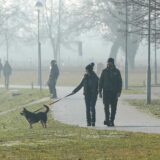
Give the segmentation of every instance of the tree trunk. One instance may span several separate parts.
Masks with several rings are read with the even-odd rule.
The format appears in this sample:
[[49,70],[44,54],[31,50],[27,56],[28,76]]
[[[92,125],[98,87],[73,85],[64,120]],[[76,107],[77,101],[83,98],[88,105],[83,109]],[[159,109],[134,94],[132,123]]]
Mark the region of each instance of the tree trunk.
[[115,59],[116,60],[119,48],[120,48],[120,42],[118,36],[117,39],[114,41],[112,46],[111,49],[109,57],[111,57]]

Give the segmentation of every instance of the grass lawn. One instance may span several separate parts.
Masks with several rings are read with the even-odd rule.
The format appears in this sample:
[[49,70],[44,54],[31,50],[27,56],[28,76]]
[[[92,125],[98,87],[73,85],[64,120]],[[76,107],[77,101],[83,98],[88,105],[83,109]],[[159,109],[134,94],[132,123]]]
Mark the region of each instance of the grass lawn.
[[[1,88],[0,91],[0,103],[1,101],[0,108],[0,112],[5,111],[11,109],[15,108],[13,107],[18,107],[18,106],[26,104],[32,102],[41,98],[49,96],[49,94],[48,90],[42,90],[40,93],[39,89],[32,89],[34,90],[28,89],[13,89],[6,91],[6,90]],[[20,95],[17,95],[18,94]]]
[[[0,116],[0,160],[136,160],[160,160],[160,135],[156,134],[152,134],[134,133],[127,132],[107,131],[108,130],[103,131],[92,129],[75,127],[73,126],[65,125],[53,120],[51,113],[50,111],[49,114],[48,129],[43,129],[40,123],[33,125],[33,129],[29,129],[29,126],[27,122],[24,117],[18,113],[22,110],[20,109]],[[3,90],[3,94],[0,94],[1,100],[0,108],[4,111],[21,105],[29,102],[36,99],[47,95],[48,94],[45,90],[43,93],[39,93],[39,90],[20,90],[21,95],[13,97],[7,92]],[[31,106],[27,107],[29,110],[33,111],[41,107],[43,105],[41,104]]]
[[159,99],[157,100],[152,100],[151,104],[146,105],[148,104],[146,104],[146,100],[130,100],[128,101],[131,105],[136,106],[137,106],[137,108],[149,113],[150,113],[158,117],[159,119],[160,117],[160,100]]
[[133,88],[133,87],[126,90],[124,88],[122,91],[122,94],[144,94],[145,93],[145,89],[141,87],[135,87]]

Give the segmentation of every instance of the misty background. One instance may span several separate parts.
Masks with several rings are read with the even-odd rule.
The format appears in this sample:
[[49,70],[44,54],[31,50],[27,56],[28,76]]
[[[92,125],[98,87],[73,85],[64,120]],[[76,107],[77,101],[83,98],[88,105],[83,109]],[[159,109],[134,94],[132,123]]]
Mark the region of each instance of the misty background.
[[[63,47],[62,46],[61,55],[61,65],[70,65],[77,66],[81,65],[85,66],[87,64],[91,62],[93,62],[100,63],[98,62],[106,63],[107,59],[108,59],[112,44],[111,42],[106,42],[96,33],[92,33],[92,35],[86,35],[88,36],[83,35],[81,39],[82,39],[83,43],[83,55],[79,57],[78,48],[75,46],[70,49]],[[36,69],[38,59],[37,52],[37,44],[31,45],[26,45],[20,42],[14,43],[14,41],[11,47],[10,45],[9,52],[9,60],[11,64],[14,68],[25,68]],[[49,41],[47,41],[42,44],[42,66],[45,68],[49,67],[50,63],[50,61],[55,58],[54,57],[52,51]],[[137,52],[136,58],[135,59],[137,68],[142,66],[145,67],[147,63],[147,46],[144,42],[144,44],[141,44]],[[120,66],[124,67],[125,56],[122,50],[120,49],[118,53],[117,62]],[[5,44],[0,46],[1,54],[1,58],[3,63],[7,60],[6,53],[6,48]],[[152,67],[154,63],[154,52],[152,52]],[[157,56],[158,60],[159,62],[159,56],[158,58]]]
[[[101,1],[99,3],[93,0],[84,1],[80,0],[61,0],[61,7],[62,5],[61,14],[61,50],[60,57],[62,65],[83,65],[92,61],[97,62],[105,62],[110,55],[111,48],[114,42],[112,42],[110,36],[114,37],[116,33],[119,34],[118,28],[119,27],[115,26],[114,33],[106,35],[101,32],[110,32],[110,24],[113,28],[112,23],[117,23],[116,18],[112,15],[107,10],[112,10],[116,14],[113,9],[115,0],[107,2]],[[0,57],[4,63],[7,58],[7,53],[10,62],[15,68],[22,67],[31,67],[35,68],[38,60],[37,51],[37,45],[36,41],[37,37],[37,9],[35,5],[37,1],[33,1],[17,0],[16,2],[12,0],[5,1],[1,0],[1,34],[0,41],[1,39],[0,48],[1,52]],[[59,0],[53,1],[50,0],[46,1],[42,1],[38,0],[43,4],[40,11],[40,38],[42,50],[42,66],[47,67],[50,60],[55,58],[50,40],[48,33],[48,26],[52,24],[52,35],[54,39],[57,35],[56,35],[59,7]],[[106,31],[102,31],[104,26],[99,26],[96,24],[92,24],[92,22],[87,19],[96,15],[85,16],[86,12],[92,10],[90,9],[96,6],[99,7],[103,2],[106,7],[106,11],[107,13],[105,18],[111,19],[110,21],[103,19],[97,23],[109,23],[104,25],[107,26]],[[140,44],[136,52],[135,61],[136,66],[145,66],[147,62],[147,44],[144,40],[139,42]],[[78,48],[74,42],[79,40],[83,42],[83,51],[82,56],[78,56]],[[119,48],[117,63],[121,63],[125,60],[125,55],[123,50]],[[84,17],[86,18],[86,22],[76,22],[77,15],[80,20]],[[121,41],[125,38],[123,34],[121,36]],[[87,27],[85,23],[91,23]],[[88,7],[82,9],[83,6]],[[98,8],[94,10],[98,12]],[[79,29],[79,25],[83,26]],[[123,15],[118,16],[123,18]],[[79,12],[82,11],[80,16]],[[106,13],[101,13],[101,15]],[[72,16],[72,20],[70,20]],[[118,7],[117,10],[118,13]]]
[[[140,81],[140,84],[144,84],[146,80],[146,67],[148,64],[148,1],[124,0],[43,0],[16,0],[0,0],[0,57],[3,64],[8,60],[13,69],[14,76],[28,77],[25,69],[35,71],[29,77],[35,77],[27,82],[29,83],[36,82],[37,72],[39,72],[39,61],[41,60],[42,77],[47,81],[50,64],[51,59],[56,59],[62,73],[64,71],[70,72],[71,70],[80,71],[79,76],[76,82],[78,82],[84,72],[84,68],[89,62],[103,63],[104,67],[106,66],[106,62],[109,57],[115,58],[116,64],[121,71],[123,76],[125,68],[126,52],[128,55],[128,63],[129,73],[131,76],[129,81],[133,79],[132,76],[138,75],[143,73],[142,79],[136,80],[136,86],[138,81]],[[151,67],[153,71],[156,66],[158,73],[158,63],[160,59],[159,54],[159,48],[158,44],[160,39],[159,28],[159,19],[160,1],[154,1],[150,3],[152,8],[151,15]],[[15,71],[24,69],[24,71],[16,75]],[[39,59],[39,54],[41,54],[41,59]],[[37,50],[39,46],[41,50]]]

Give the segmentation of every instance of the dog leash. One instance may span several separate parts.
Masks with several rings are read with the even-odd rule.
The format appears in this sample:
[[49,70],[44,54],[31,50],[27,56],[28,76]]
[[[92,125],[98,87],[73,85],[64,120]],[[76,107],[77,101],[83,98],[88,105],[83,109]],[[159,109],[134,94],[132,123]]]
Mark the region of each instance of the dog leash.
[[68,97],[74,94],[75,93],[71,93],[67,95],[66,96],[55,101],[51,103],[48,104],[50,105],[54,104],[62,100],[63,99]]
[[[47,106],[50,105],[54,104],[62,100],[63,99],[68,97],[74,94],[75,93],[71,93],[69,94],[64,97],[57,100],[53,102],[48,104]],[[41,110],[42,109],[44,108],[42,106],[39,110],[38,108],[36,111],[33,112],[37,112]]]

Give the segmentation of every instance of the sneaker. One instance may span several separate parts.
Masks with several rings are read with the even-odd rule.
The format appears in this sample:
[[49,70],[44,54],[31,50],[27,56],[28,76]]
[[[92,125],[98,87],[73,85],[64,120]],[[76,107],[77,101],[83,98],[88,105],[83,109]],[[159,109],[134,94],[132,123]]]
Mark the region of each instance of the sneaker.
[[110,126],[112,127],[116,126],[114,124],[114,122],[110,122]]
[[58,99],[58,97],[57,96],[53,96],[53,95],[49,98],[54,99]]
[[95,126],[95,122],[92,122],[91,124],[94,128]]
[[105,120],[104,123],[104,125],[110,126],[110,123],[109,122]]
[[91,126],[91,123],[87,123],[87,126]]

